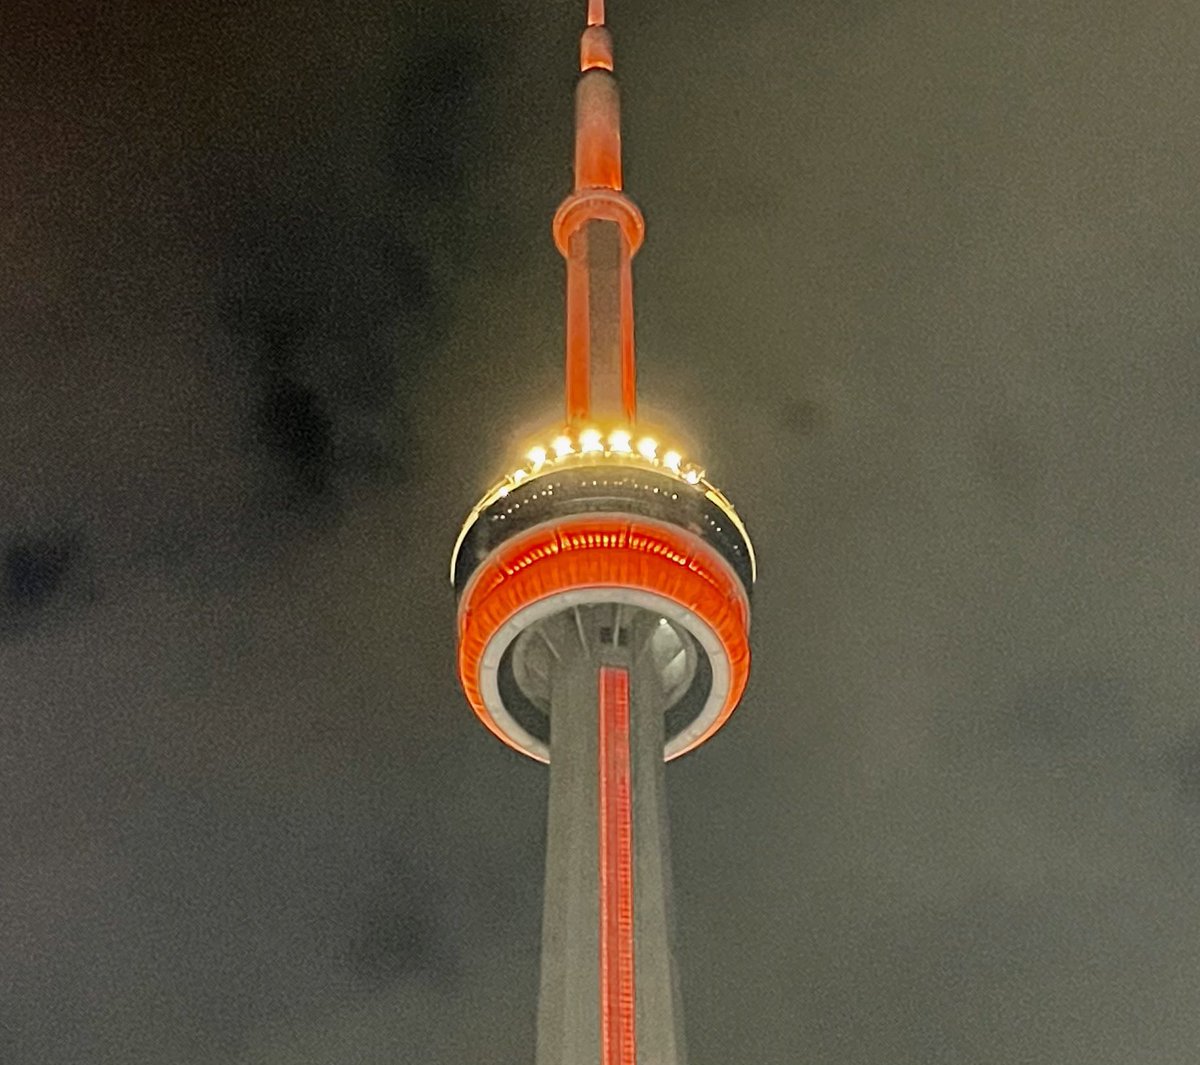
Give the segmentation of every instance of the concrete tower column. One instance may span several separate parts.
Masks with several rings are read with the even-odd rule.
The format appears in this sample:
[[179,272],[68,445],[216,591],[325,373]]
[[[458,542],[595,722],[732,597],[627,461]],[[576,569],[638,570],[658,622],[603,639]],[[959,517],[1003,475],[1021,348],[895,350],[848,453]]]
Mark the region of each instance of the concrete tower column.
[[[666,696],[648,643],[660,619],[645,611],[598,606],[569,611],[546,622],[536,638],[546,639],[557,652],[551,679],[550,785],[537,1054],[537,1065],[633,1065],[685,1065],[681,1012],[674,959],[663,752]],[[632,834],[628,854],[632,911],[628,942],[634,960],[629,988],[618,982],[620,930],[611,927],[619,900],[608,898],[609,926],[605,926],[605,880],[610,895],[618,890],[619,856],[602,847],[602,826],[607,820],[610,840],[623,808]],[[631,990],[633,1046],[623,1046],[621,1033],[604,1029],[620,1020],[605,1001]],[[628,731],[606,717],[605,678],[627,689]],[[623,756],[613,745],[624,743],[631,794],[623,805],[604,781]]]

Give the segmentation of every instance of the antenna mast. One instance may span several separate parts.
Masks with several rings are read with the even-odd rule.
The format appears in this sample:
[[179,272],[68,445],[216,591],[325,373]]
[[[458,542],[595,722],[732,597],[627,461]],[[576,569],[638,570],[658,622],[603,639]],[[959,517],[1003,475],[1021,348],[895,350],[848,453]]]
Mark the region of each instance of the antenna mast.
[[644,239],[644,221],[636,205],[623,193],[619,94],[615,77],[612,36],[605,24],[604,0],[589,0],[587,25],[582,34],[580,49],[580,76],[575,93],[575,134],[574,189],[557,211],[553,226],[556,243],[567,262],[565,399],[567,424],[576,427],[588,422],[632,424],[636,417],[636,376],[633,323],[632,259]]

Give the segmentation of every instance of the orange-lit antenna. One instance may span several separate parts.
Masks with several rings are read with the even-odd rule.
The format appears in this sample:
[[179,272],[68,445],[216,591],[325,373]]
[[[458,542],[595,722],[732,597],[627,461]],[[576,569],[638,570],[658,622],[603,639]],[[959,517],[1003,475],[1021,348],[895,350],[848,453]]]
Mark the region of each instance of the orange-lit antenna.
[[574,190],[560,206],[553,221],[556,244],[567,261],[566,356],[566,417],[573,426],[585,421],[633,423],[636,415],[636,375],[633,328],[632,258],[642,243],[645,225],[640,211],[622,191],[620,104],[614,69],[612,37],[606,25],[603,0],[589,0],[587,24],[580,43],[580,78],[576,88]]

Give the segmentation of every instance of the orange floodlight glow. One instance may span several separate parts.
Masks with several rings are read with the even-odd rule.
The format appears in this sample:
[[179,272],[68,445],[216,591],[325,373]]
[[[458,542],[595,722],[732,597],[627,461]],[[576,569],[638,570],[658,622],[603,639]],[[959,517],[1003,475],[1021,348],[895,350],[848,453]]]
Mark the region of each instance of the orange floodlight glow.
[[[636,413],[635,361],[631,262],[644,238],[644,222],[636,206],[623,192],[619,94],[615,78],[612,39],[606,26],[603,0],[589,0],[588,23],[580,42],[580,79],[576,90],[574,190],[555,215],[553,235],[567,265],[566,354],[566,416],[573,425],[593,417],[633,420]],[[617,380],[615,393],[599,383]]]
[[603,69],[611,72],[614,68],[612,40],[608,30],[601,26],[589,26],[581,38],[580,63],[581,72],[593,69]]
[[707,729],[672,756],[676,757],[699,746],[725,724],[740,698],[749,674],[749,605],[739,580],[724,560],[697,537],[677,527],[622,516],[586,515],[531,529],[498,547],[473,575],[460,597],[458,674],[467,698],[482,723],[508,746],[523,750],[495,721],[482,695],[480,670],[487,647],[507,622],[526,606],[571,590],[615,588],[641,590],[679,605],[715,636],[730,672],[727,695]]
[[630,726],[629,672],[621,667],[602,667],[599,672],[599,805],[600,925],[601,1065],[636,1065],[636,1029],[633,908],[632,781]]

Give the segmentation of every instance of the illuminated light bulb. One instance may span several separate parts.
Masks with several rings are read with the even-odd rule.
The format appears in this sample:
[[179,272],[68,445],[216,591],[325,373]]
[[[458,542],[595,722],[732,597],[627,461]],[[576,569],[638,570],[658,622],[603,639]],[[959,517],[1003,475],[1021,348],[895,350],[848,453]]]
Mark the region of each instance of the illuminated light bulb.
[[505,498],[509,494],[510,490],[508,486],[503,486],[498,490],[497,494],[499,498]]
[[598,452],[602,450],[602,444],[601,435],[599,431],[595,429],[585,429],[580,434],[580,450],[585,453]]
[[519,484],[529,476],[528,471],[522,468],[515,470],[511,477],[514,484]]
[[609,436],[608,442],[610,451],[617,453],[628,454],[631,450],[630,432],[618,429],[612,431]]
[[680,454],[676,451],[672,450],[666,453],[662,459],[663,465],[675,473],[679,473],[682,459]]
[[687,469],[684,475],[684,479],[690,484],[694,485],[699,483],[703,472],[694,467]]
[[648,461],[655,461],[657,454],[657,442],[653,439],[649,437],[644,437],[637,443],[637,449],[640,455]]
[[560,459],[575,452],[570,438],[562,434],[554,440],[552,446],[554,450],[556,457]]
[[536,472],[545,462],[548,455],[544,447],[536,446],[528,452],[527,457]]

